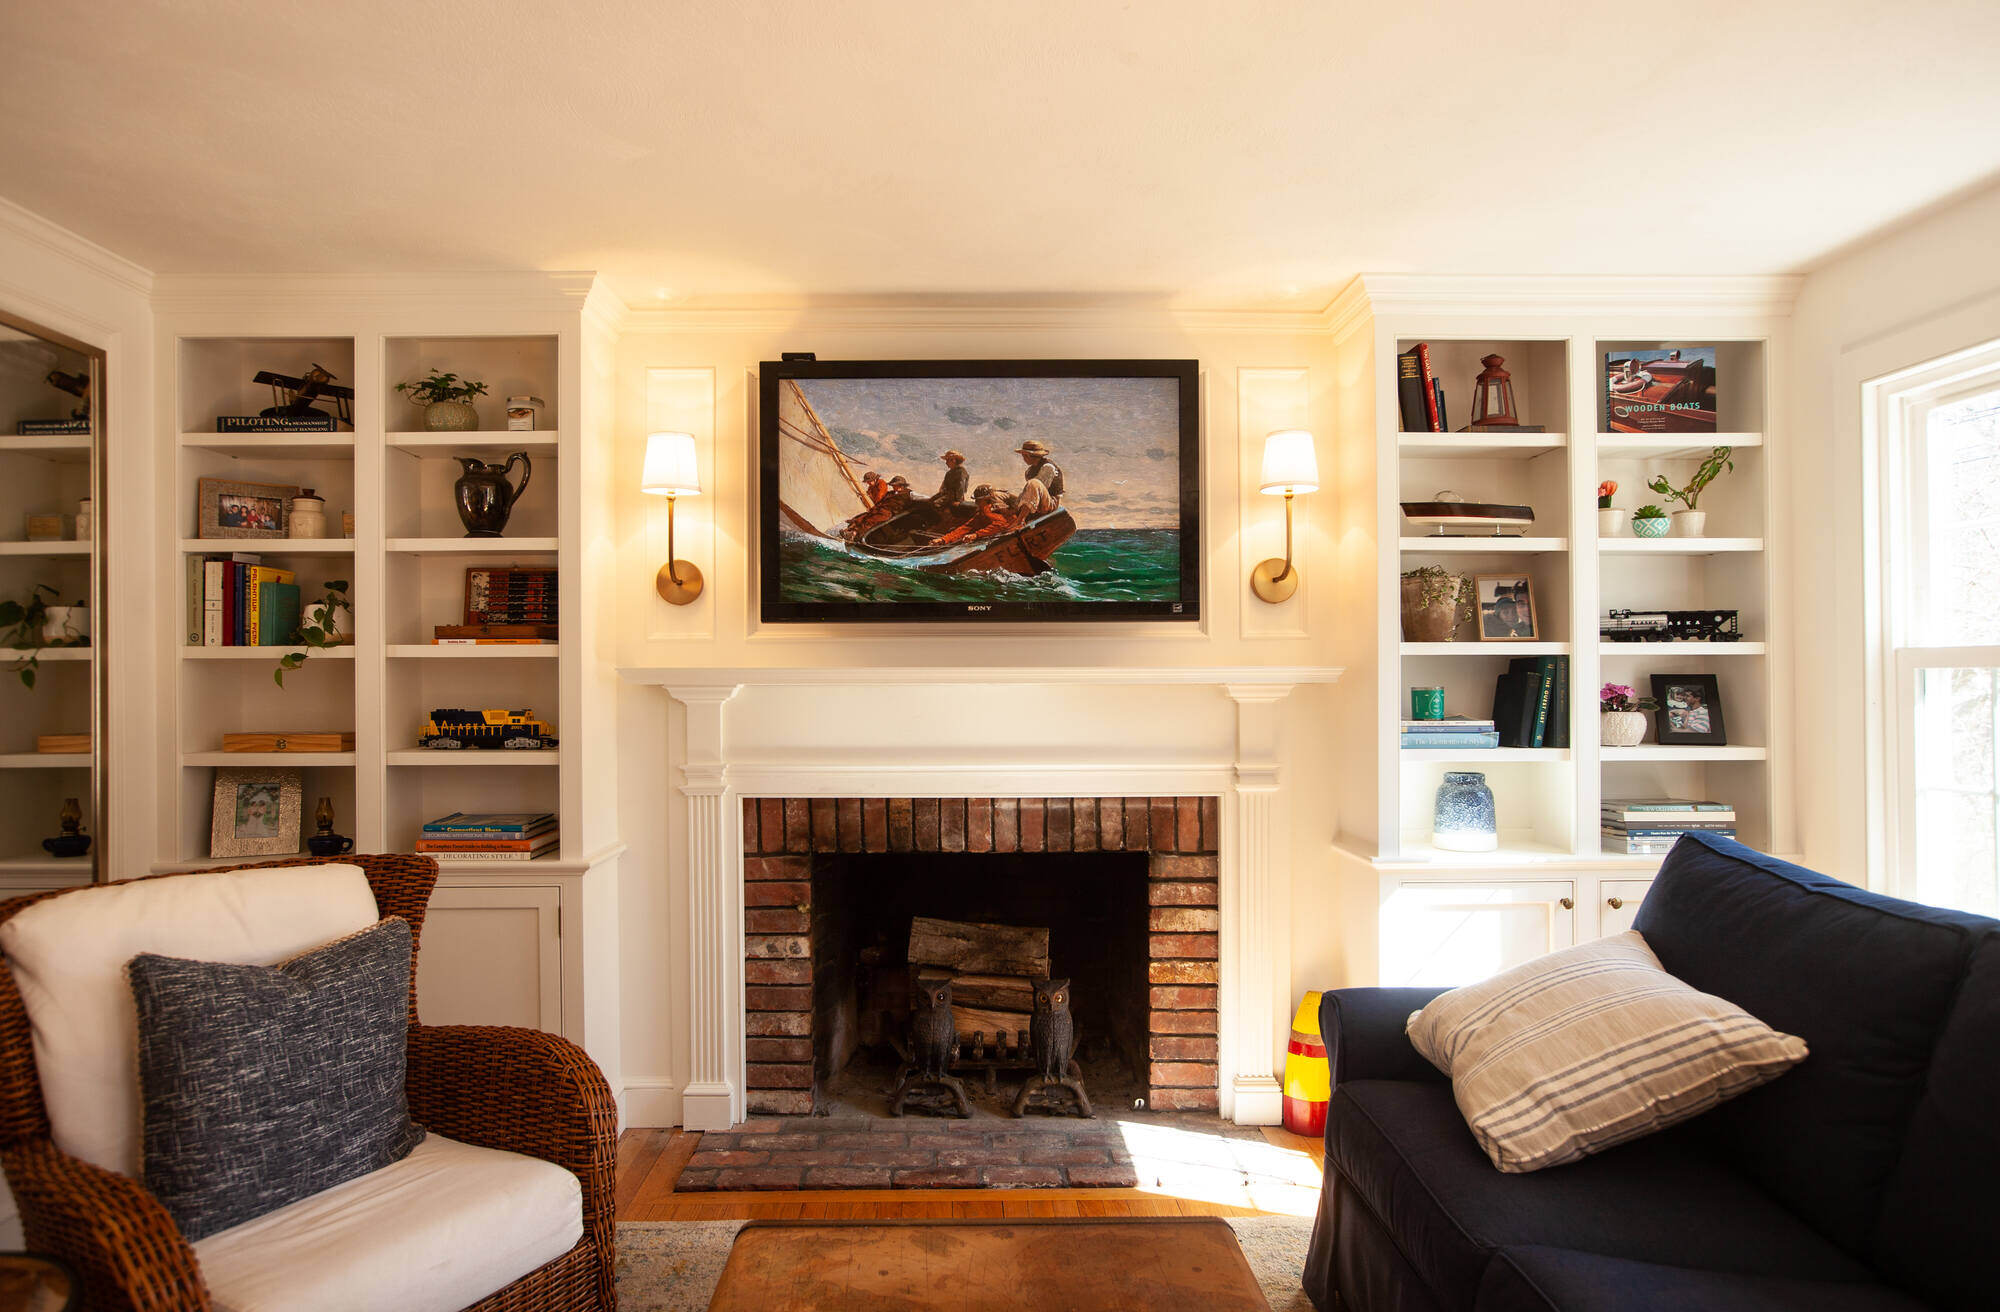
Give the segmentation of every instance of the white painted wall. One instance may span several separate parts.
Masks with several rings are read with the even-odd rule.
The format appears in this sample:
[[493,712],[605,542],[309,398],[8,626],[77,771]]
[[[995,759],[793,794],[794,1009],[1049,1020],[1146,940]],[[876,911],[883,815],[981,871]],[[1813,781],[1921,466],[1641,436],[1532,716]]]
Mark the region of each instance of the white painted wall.
[[[826,310],[784,315],[637,314],[619,341],[615,498],[617,649],[620,666],[871,665],[1334,665],[1333,496],[1297,502],[1301,594],[1283,607],[1268,607],[1249,594],[1246,577],[1255,561],[1282,551],[1281,503],[1254,490],[1265,430],[1296,423],[1320,433],[1323,472],[1333,472],[1331,344],[1315,317],[1046,311]],[[1201,626],[1130,626],[1123,630],[905,627],[859,633],[757,626],[751,573],[756,365],[787,350],[814,350],[822,358],[1195,357],[1203,364],[1205,620]],[[618,781],[624,857],[620,879],[623,1051],[629,1123],[675,1123],[686,1067],[686,873],[679,841],[686,810],[669,774],[683,736],[680,710],[658,688],[630,686],[620,692]],[[794,741],[802,725],[827,745],[964,744],[1000,725],[1063,749],[1145,748],[1230,759],[1235,708],[1213,690],[1103,689],[1061,691],[1042,716],[1028,714],[1024,689],[917,694],[863,705],[854,690],[759,690],[728,709],[743,744]],[[1301,799],[1288,823],[1290,872],[1273,901],[1274,934],[1290,947],[1289,971],[1273,980],[1277,1023],[1287,1027],[1300,991],[1346,983],[1329,846],[1337,825],[1334,772],[1341,751],[1328,688],[1300,688],[1291,696],[1286,767]],[[664,426],[696,433],[707,496],[679,503],[678,553],[704,570],[709,586],[694,606],[674,609],[654,597],[653,576],[665,557],[665,504],[636,490],[645,433]],[[898,720],[897,733],[883,733],[882,713]]]
[[1789,392],[1796,438],[1792,495],[1781,499],[1789,514],[1797,570],[1793,598],[1796,635],[1797,787],[1801,848],[1807,865],[1860,883],[1867,879],[1869,791],[1865,764],[1866,654],[1870,641],[1861,617],[1864,575],[1861,382],[2000,335],[2000,185],[1933,211],[1822,265],[1805,279],[1796,302]]

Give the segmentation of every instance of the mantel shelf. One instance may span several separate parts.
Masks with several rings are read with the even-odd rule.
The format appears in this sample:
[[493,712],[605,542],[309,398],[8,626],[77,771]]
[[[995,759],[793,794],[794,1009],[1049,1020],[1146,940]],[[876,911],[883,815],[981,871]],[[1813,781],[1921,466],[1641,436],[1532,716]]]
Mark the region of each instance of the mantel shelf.
[[780,667],[622,667],[618,673],[626,682],[674,687],[720,687],[744,685],[889,687],[914,684],[977,686],[1002,685],[1225,686],[1282,686],[1335,683],[1343,672],[1343,667],[1231,667],[967,666],[921,667],[868,666],[843,668]]

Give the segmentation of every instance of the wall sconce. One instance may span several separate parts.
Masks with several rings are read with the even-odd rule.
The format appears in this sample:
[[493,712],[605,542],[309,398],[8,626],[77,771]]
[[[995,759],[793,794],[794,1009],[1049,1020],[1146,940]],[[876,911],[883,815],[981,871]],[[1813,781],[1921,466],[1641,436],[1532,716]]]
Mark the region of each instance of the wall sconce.
[[695,440],[691,434],[677,432],[656,432],[648,436],[642,475],[641,492],[667,497],[669,526],[668,562],[660,568],[656,577],[656,589],[661,598],[674,605],[688,605],[702,593],[704,581],[701,571],[689,561],[676,559],[674,548],[675,502],[679,497],[700,495],[702,491],[698,474]]
[[1317,491],[1320,482],[1312,434],[1304,429],[1277,430],[1267,435],[1262,462],[1261,492],[1285,497],[1285,557],[1265,559],[1252,570],[1251,585],[1256,597],[1268,603],[1280,603],[1294,596],[1300,576],[1292,561],[1292,497]]

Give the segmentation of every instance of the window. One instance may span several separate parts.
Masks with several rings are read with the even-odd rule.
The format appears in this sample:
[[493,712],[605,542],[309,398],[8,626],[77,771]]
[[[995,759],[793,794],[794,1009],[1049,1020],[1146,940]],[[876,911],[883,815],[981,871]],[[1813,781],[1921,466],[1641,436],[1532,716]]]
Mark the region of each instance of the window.
[[2000,914],[2000,350],[1990,348],[1916,370],[1881,394],[1878,414],[1888,496],[1882,544],[1884,607],[1889,646],[1885,668],[1891,797],[1889,858],[1896,893],[1918,900],[1993,915]]

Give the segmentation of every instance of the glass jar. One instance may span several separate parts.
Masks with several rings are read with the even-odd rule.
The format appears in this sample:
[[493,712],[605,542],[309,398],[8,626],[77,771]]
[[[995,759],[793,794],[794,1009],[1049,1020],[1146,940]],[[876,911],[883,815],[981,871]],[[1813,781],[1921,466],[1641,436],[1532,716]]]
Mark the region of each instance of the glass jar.
[[545,404],[541,398],[523,395],[506,397],[506,431],[535,431],[538,427],[539,413]]
[[74,541],[90,541],[93,533],[93,503],[91,497],[78,500],[78,506],[74,522]]
[[1433,846],[1439,850],[1458,852],[1491,852],[1498,848],[1497,820],[1494,794],[1480,771],[1447,771],[1435,797]]

